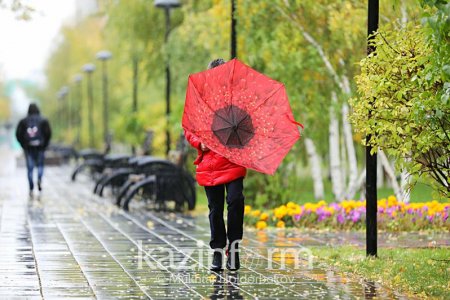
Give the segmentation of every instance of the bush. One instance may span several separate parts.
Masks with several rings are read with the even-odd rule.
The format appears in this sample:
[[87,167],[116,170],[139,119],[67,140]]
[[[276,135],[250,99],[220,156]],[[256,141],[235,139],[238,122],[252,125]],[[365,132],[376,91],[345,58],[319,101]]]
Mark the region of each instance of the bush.
[[[361,74],[356,77],[359,97],[349,101],[353,108],[350,118],[356,130],[364,136],[371,136],[368,142],[372,147],[374,153],[379,147],[396,159],[400,167],[405,167],[411,174],[431,176],[434,188],[445,196],[450,198],[450,75],[450,54],[439,60],[442,49],[450,49],[448,35],[439,41],[433,38],[433,34],[428,28],[410,23],[405,28],[399,29],[388,26],[376,34],[372,42],[377,49],[360,62]],[[450,26],[444,28],[448,34]]]

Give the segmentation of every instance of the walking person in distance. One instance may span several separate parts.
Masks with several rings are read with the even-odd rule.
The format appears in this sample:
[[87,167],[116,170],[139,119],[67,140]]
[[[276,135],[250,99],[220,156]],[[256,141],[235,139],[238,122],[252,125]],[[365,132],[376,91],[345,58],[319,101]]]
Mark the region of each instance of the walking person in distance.
[[33,197],[34,184],[33,177],[33,171],[36,166],[38,173],[37,181],[37,185],[39,192],[42,191],[42,180],[44,169],[44,153],[51,139],[51,128],[47,119],[41,116],[38,106],[34,103],[29,105],[27,116],[19,121],[16,130],[16,137],[21,146],[24,151],[26,163],[30,197]]

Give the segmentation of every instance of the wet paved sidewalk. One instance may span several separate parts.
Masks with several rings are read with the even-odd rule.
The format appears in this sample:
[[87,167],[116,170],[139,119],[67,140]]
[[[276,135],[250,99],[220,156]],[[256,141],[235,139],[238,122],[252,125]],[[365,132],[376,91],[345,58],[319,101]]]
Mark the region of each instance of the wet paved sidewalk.
[[128,213],[116,208],[110,199],[94,196],[92,192],[93,184],[83,177],[75,183],[70,182],[70,168],[50,167],[46,169],[44,191],[39,199],[29,200],[24,169],[11,167],[9,171],[0,173],[0,295],[0,299],[11,297],[26,297],[30,299],[94,298],[103,299],[121,298],[130,299],[337,299],[371,298],[378,297],[382,299],[405,298],[375,284],[350,278],[309,259],[307,247],[331,242],[327,236],[300,233],[293,231],[246,231],[241,249],[242,268],[237,272],[212,273],[208,269],[210,254],[208,245],[209,229],[206,217],[193,217],[186,215],[153,212],[135,209]]

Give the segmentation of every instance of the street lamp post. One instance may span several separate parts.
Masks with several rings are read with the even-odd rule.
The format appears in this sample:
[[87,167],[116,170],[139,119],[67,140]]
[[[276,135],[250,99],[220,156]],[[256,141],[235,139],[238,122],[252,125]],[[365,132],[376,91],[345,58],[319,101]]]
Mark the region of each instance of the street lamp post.
[[[170,89],[171,91],[170,84],[171,77],[170,75],[170,71],[169,58],[167,53],[166,62],[166,155],[168,155],[170,148],[171,141],[169,123],[170,125]],[[155,7],[163,8],[165,12],[165,22],[166,24],[165,39],[164,39],[166,46],[167,44],[170,31],[170,10],[173,8],[181,7],[181,3],[177,0],[155,0],[154,3]]]
[[88,63],[83,66],[83,70],[87,75],[87,84],[88,106],[88,120],[89,142],[89,146],[90,148],[94,148],[94,136],[93,115],[93,96],[92,77],[92,73],[93,73],[95,69],[95,65]]
[[110,148],[110,134],[109,130],[108,103],[108,86],[107,65],[107,61],[112,57],[111,52],[104,50],[98,52],[96,56],[102,63],[102,79],[103,85],[102,90],[103,88],[103,122],[104,138],[104,142],[107,150]]
[[[366,137],[367,144],[366,149],[366,256],[377,256],[377,183],[376,185],[377,177],[377,158],[376,154],[371,154],[372,147],[369,145],[370,135]],[[373,37],[372,35],[378,30],[379,10],[379,0],[369,0],[368,5],[368,44]],[[366,52],[369,54],[375,50],[375,48],[369,44]],[[369,118],[371,118],[371,113],[369,109]]]
[[76,101],[77,105],[74,105],[76,109],[74,110],[79,112],[76,115],[75,120],[75,124],[77,127],[77,133],[76,142],[77,146],[79,146],[81,139],[82,109],[83,109],[82,102],[82,96],[81,85],[82,75],[80,74],[76,74],[73,79],[74,84],[77,86],[76,98],[77,100]]
[[132,59],[133,71],[132,91],[132,110],[135,114],[136,113],[138,109],[138,97],[139,69],[139,60],[138,58],[135,54]]
[[236,4],[235,0],[231,0],[231,59],[233,59],[237,57],[237,39],[236,22],[237,24],[236,17]]
[[[138,57],[135,53],[132,58],[133,68],[132,97],[132,109],[134,117],[137,117],[138,103],[138,89],[139,61]],[[134,144],[133,144],[131,148],[132,154],[135,155],[136,153],[136,148]]]
[[66,86],[62,86],[64,87],[61,87],[57,94],[57,97],[60,103],[59,104],[59,111],[60,109],[59,116],[59,132],[62,133],[65,126],[65,124],[63,123],[67,122],[67,118],[66,117],[67,113],[67,109],[65,109],[65,100],[68,94],[69,90],[70,89]]

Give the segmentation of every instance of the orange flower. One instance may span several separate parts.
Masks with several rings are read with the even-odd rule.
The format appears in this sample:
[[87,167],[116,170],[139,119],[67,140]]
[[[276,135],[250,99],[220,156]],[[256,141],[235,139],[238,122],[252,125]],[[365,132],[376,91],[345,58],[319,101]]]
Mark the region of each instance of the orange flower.
[[256,224],[256,228],[260,230],[265,229],[267,227],[267,223],[264,221],[258,221]]
[[285,228],[285,222],[284,222],[280,220],[280,221],[277,222],[276,227],[279,228]]
[[288,212],[286,206],[283,205],[279,207],[274,210],[274,214],[277,219],[282,219],[287,213]]
[[269,215],[268,214],[264,212],[264,214],[263,212],[260,216],[260,220],[263,221],[267,221],[269,217]]
[[261,211],[259,210],[255,210],[250,212],[251,216],[256,217],[258,217],[261,213]]

